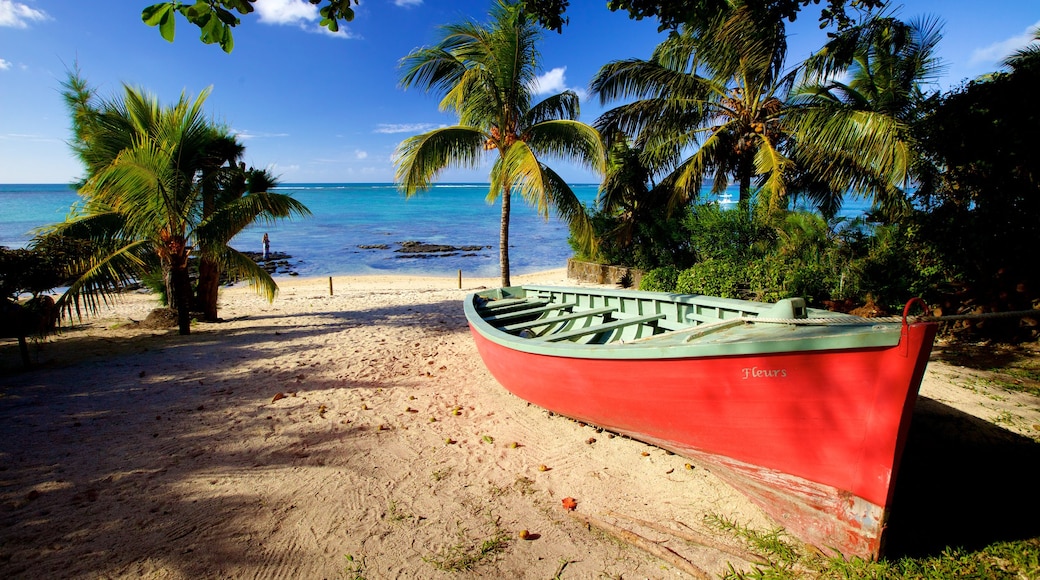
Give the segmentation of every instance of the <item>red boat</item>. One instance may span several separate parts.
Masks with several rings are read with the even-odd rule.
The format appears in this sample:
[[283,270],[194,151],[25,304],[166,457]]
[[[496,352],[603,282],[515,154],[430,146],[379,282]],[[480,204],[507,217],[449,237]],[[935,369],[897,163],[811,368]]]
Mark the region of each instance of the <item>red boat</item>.
[[705,465],[764,509],[791,535],[825,552],[875,559],[880,553],[897,471],[918,390],[938,325],[901,319],[882,322],[808,308],[802,299],[789,299],[773,304],[699,296],[616,290],[525,286],[489,290],[467,296],[464,309],[480,354],[494,377],[513,394],[554,412],[638,439],[689,457]]

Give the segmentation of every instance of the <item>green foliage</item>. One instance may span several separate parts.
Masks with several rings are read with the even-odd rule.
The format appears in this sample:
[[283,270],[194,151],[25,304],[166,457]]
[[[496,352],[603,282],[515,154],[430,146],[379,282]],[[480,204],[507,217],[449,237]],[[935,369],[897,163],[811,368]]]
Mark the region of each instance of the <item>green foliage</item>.
[[[210,266],[198,277],[218,280],[220,270],[249,279],[261,294],[272,300],[278,288],[268,273],[245,256],[226,245],[233,235],[250,224],[310,213],[307,208],[289,196],[250,189],[251,174],[237,160],[244,150],[224,128],[206,121],[202,111],[206,93],[191,101],[184,95],[172,106],[162,106],[154,96],[126,86],[121,99],[99,100],[78,72],[70,73],[63,95],[72,115],[75,138],[71,146],[86,166],[87,176],[79,190],[84,200],[65,221],[48,227],[41,236],[44,243],[66,239],[81,240],[91,251],[68,270],[75,275],[58,304],[67,313],[94,312],[109,296],[161,268],[169,301],[176,306],[181,334],[189,334],[192,287],[189,270],[189,255]],[[216,311],[216,284],[210,296],[213,317]]]
[[757,209],[753,200],[731,209],[725,209],[716,204],[704,204],[693,207],[685,222],[685,229],[690,232],[692,249],[699,260],[717,259],[722,260],[748,262],[761,256],[763,248],[772,242],[775,237],[775,232],[757,213]]
[[[670,266],[680,268],[687,267],[693,263],[695,257],[690,244],[690,234],[685,224],[685,211],[670,215],[664,207],[648,212],[640,221],[626,224],[624,217],[602,210],[596,211],[591,218],[592,226],[598,241],[594,252],[589,252],[577,241],[572,230],[569,242],[578,259],[599,263],[623,265],[647,271],[660,267]],[[626,229],[629,237],[625,238],[617,235],[619,229]]]
[[489,24],[484,25],[471,21],[442,27],[442,37],[435,46],[418,48],[402,59],[402,86],[444,94],[440,108],[458,114],[458,124],[408,138],[399,145],[395,157],[397,183],[408,197],[427,191],[438,173],[451,166],[474,167],[485,154],[495,156],[490,171],[489,202],[501,200],[500,263],[502,286],[510,286],[508,229],[511,203],[514,192],[547,219],[551,209],[570,224],[573,238],[590,247],[593,242],[593,228],[584,207],[564,180],[544,162],[547,158],[567,158],[600,173],[604,170],[605,156],[600,136],[594,128],[578,121],[580,111],[578,94],[568,90],[533,104],[532,88],[537,75],[540,57],[537,46],[542,33],[516,1],[500,0],[492,7]]
[[743,265],[733,261],[718,259],[710,259],[699,262],[694,266],[679,273],[676,282],[676,292],[690,294],[701,294],[726,298],[739,298],[741,286],[746,278],[746,271]]
[[[680,2],[656,0],[607,0],[607,6],[611,11],[626,10],[632,19],[656,18],[660,22],[659,31],[675,29],[682,25],[695,24],[708,20],[727,7],[729,2],[722,0],[689,0]],[[845,6],[850,5],[857,9],[872,9],[885,6],[886,0],[827,0],[826,7],[822,8],[819,16],[820,28],[836,25],[839,29],[852,23]],[[563,15],[569,3],[567,0],[526,0],[525,5],[537,15],[541,24],[550,30],[560,31],[568,21]],[[801,10],[810,4],[810,0],[747,0],[748,4],[768,13],[772,19],[795,21]]]
[[36,238],[28,249],[8,249],[0,246],[0,297],[13,297],[19,294],[28,293],[35,296],[63,285],[67,285],[72,279],[76,266],[90,251],[89,242],[65,238]]
[[765,532],[740,525],[721,516],[711,515],[706,520],[707,524],[743,542],[748,550],[762,558],[767,564],[756,564],[751,570],[738,570],[731,565],[722,578],[726,580],[778,580],[808,578],[823,580],[846,580],[854,578],[866,578],[878,580],[944,580],[952,578],[1001,579],[1036,578],[1040,573],[1040,539],[1036,538],[1013,542],[997,542],[973,553],[961,548],[948,548],[938,555],[922,558],[902,558],[895,560],[868,561],[861,558],[825,557],[794,542],[779,529]]
[[778,203],[785,199],[786,176],[793,167],[784,150],[789,137],[785,119],[789,110],[785,103],[794,77],[783,74],[786,43],[783,24],[742,3],[718,2],[715,10],[696,26],[683,26],[658,46],[649,60],[633,59],[610,62],[599,69],[589,87],[604,103],[617,100],[625,103],[604,113],[595,124],[609,140],[619,134],[631,136],[644,164],[658,176],[670,195],[669,206],[676,209],[698,198],[704,180],[710,178],[715,194],[724,190],[732,179],[739,183],[741,201],[751,196],[752,179],[759,179],[765,197]]
[[[231,29],[239,25],[241,20],[231,11],[244,15],[253,13],[255,0],[197,0],[191,4],[174,1],[161,2],[144,8],[142,12],[142,21],[149,26],[158,26],[161,36],[170,43],[174,41],[176,15],[180,13],[188,22],[200,28],[200,40],[205,44],[218,44],[227,54],[233,51],[234,41]],[[351,22],[355,15],[351,3],[357,5],[359,0],[325,0],[319,11],[321,18],[319,25],[333,32],[338,32],[340,20]],[[312,0],[310,4],[318,4],[318,0]]]
[[1040,270],[1026,257],[1035,255],[1040,233],[1040,165],[1036,161],[1035,140],[1040,131],[1040,113],[1032,99],[1040,90],[1040,59],[1025,57],[1009,62],[1015,65],[1011,71],[973,82],[944,96],[934,109],[917,127],[918,136],[932,169],[917,192],[918,203],[927,211],[916,216],[912,224],[916,238],[931,248],[930,258],[949,267],[959,282],[978,302],[1000,304],[1016,310],[1013,303],[1027,303],[1040,296]]
[[366,580],[365,571],[366,563],[363,555],[356,558],[353,555],[349,554],[345,556],[346,562],[346,566],[344,570],[344,577],[350,580]]
[[880,304],[891,310],[901,307],[910,296],[934,296],[944,270],[941,263],[932,262],[927,247],[914,239],[911,230],[896,226],[870,228],[862,221],[825,220],[816,214],[805,212],[758,213],[749,205],[728,209],[705,205],[694,207],[684,220],[684,229],[690,237],[689,245],[699,261],[676,274],[674,269],[649,270],[640,286],[645,289],[694,293],[736,298],[749,298],[770,302],[792,296],[802,296],[817,307],[833,300],[864,301],[868,293]]
[[679,270],[672,266],[666,266],[655,268],[645,273],[640,280],[639,290],[662,292],[671,292],[675,291]]
[[469,571],[484,563],[495,560],[499,554],[508,548],[511,538],[510,534],[500,526],[500,522],[489,514],[489,519],[486,530],[490,535],[482,539],[472,537],[465,529],[460,529],[458,533],[460,539],[458,543],[445,547],[435,555],[422,558],[439,571],[456,572]]

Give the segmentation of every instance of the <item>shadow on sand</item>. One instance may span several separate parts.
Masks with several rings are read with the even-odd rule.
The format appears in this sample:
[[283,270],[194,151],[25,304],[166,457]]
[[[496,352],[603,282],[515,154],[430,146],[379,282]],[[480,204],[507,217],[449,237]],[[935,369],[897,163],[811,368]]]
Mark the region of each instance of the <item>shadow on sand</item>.
[[1040,537],[1040,503],[1037,499],[1038,480],[1035,472],[1040,462],[1040,444],[930,399],[920,398],[917,403],[898,477],[886,539],[885,554],[887,558],[936,556],[948,546],[976,550],[997,542]]

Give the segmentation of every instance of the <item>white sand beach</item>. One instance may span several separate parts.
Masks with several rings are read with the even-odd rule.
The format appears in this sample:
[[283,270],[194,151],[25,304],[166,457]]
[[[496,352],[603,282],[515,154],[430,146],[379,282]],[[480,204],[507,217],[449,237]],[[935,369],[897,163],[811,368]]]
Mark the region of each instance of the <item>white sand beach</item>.
[[[244,286],[222,290],[221,323],[195,323],[189,337],[137,325],[156,304],[152,296],[132,293],[101,313],[31,347],[36,368],[21,371],[15,341],[0,341],[0,578],[554,578],[690,578],[691,574],[570,517],[560,503],[567,497],[577,500],[577,511],[618,525],[671,549],[712,576],[751,564],[734,554],[687,542],[637,523],[633,518],[680,530],[697,530],[732,546],[734,540],[704,523],[711,514],[764,531],[774,526],[759,509],[691,460],[554,415],[508,394],[485,369],[470,337],[460,303],[466,292],[497,285],[496,279],[440,278],[364,276],[334,278],[331,297],[328,279],[279,278],[280,295],[270,304]],[[921,395],[991,423],[1011,412],[1017,419],[1003,428],[1027,435],[1040,418],[1035,402],[1025,408],[1011,396],[999,400],[963,385],[971,371],[932,360]],[[558,271],[514,278],[514,283],[577,284]]]

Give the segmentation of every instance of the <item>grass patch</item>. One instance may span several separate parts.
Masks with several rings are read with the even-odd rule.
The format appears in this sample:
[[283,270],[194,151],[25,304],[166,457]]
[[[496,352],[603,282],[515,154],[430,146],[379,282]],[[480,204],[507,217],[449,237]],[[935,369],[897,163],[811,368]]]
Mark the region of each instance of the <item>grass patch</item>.
[[435,481],[440,481],[444,479],[452,473],[452,467],[447,467],[441,470],[436,470],[431,474],[431,478]]
[[412,514],[407,513],[399,508],[394,500],[389,500],[385,518],[392,523],[396,523],[413,518]]
[[347,564],[343,572],[343,576],[351,580],[366,580],[364,575],[365,571],[365,563],[363,555],[356,559],[353,555],[348,554],[345,557]]
[[468,530],[460,529],[458,533],[460,541],[443,549],[438,553],[428,557],[423,557],[424,561],[441,571],[454,572],[469,571],[484,563],[494,561],[498,555],[508,548],[511,538],[510,534],[501,528],[498,518],[491,519],[488,525],[490,529],[485,532],[490,534],[482,539],[470,537]]
[[1016,419],[1019,419],[1015,415],[1008,411],[1002,411],[998,416],[994,418],[992,422],[995,424],[1003,424],[1013,426],[1016,424]]
[[492,482],[488,482],[488,496],[494,498],[499,498],[511,492],[515,492],[522,496],[531,495],[537,492],[534,487],[534,481],[524,476],[518,476],[514,482],[506,486],[499,486]]
[[904,558],[874,562],[857,558],[825,557],[802,548],[788,538],[779,530],[764,532],[753,530],[716,515],[707,517],[707,524],[744,541],[748,550],[764,558],[770,564],[764,565],[758,564],[750,571],[737,570],[731,566],[722,578],[726,580],[837,580],[861,579],[882,580],[947,580],[953,578],[968,578],[982,580],[1014,580],[1040,578],[1040,538],[1007,542],[997,542],[977,551],[948,548],[940,555],[923,558]]

